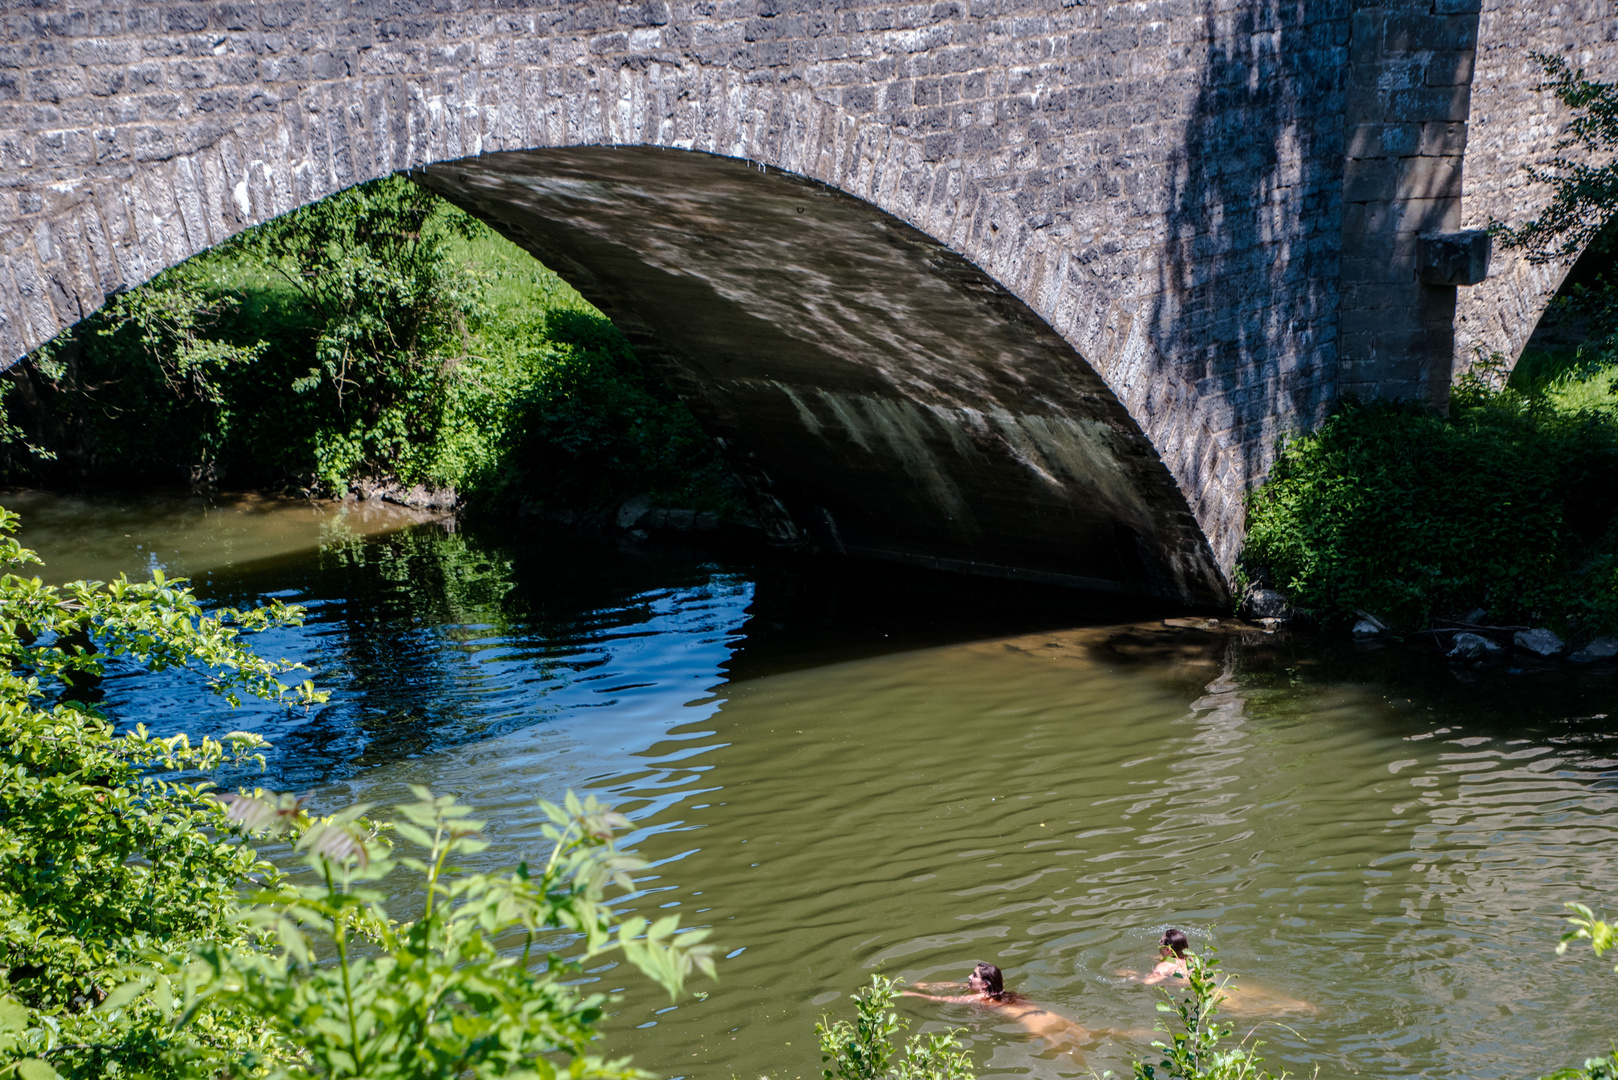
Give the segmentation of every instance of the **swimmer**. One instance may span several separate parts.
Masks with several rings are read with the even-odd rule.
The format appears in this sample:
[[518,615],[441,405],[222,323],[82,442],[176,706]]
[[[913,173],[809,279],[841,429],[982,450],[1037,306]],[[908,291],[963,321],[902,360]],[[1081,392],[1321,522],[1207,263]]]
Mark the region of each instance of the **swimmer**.
[[[912,989],[903,990],[903,995],[937,1002],[968,1004],[995,1009],[1018,1022],[1033,1034],[1056,1041],[1086,1042],[1104,1033],[1091,1031],[1057,1014],[1041,1008],[1019,995],[1004,989],[1003,973],[996,965],[979,962],[965,982],[971,993],[938,995],[922,993]],[[942,987],[938,984],[918,983],[917,987],[930,989]],[[960,984],[940,984],[945,987],[956,986]]]
[[[1318,1011],[1314,1005],[1250,985],[1239,989],[1234,985],[1224,985],[1219,988],[1216,1004],[1225,1011],[1236,1014],[1312,1013]],[[1171,982],[1178,987],[1188,985],[1189,975],[1186,958],[1189,945],[1188,936],[1181,930],[1169,928],[1159,940],[1159,960],[1150,973],[1143,977],[1131,970],[1118,971],[1118,975],[1138,980],[1147,985],[1158,985]]]
[[1171,978],[1189,979],[1189,974],[1185,959],[1189,943],[1187,935],[1181,930],[1168,928],[1160,939],[1159,961],[1150,973],[1140,980],[1149,985],[1154,985]]
[[1170,928],[1164,932],[1159,941],[1159,961],[1148,975],[1142,976],[1132,970],[1120,970],[1119,975],[1137,980],[1148,985],[1157,985],[1171,978],[1189,979],[1185,958],[1189,944],[1188,936],[1181,930]]

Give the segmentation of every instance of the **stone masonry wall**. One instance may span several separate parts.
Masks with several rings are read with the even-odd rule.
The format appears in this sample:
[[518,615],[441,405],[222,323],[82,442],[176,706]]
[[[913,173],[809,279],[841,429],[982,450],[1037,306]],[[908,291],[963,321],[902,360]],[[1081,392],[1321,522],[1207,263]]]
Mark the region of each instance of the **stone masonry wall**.
[[[1568,118],[1566,111],[1551,97],[1534,89],[1544,76],[1532,53],[1560,55],[1597,78],[1610,81],[1618,77],[1618,5],[1609,0],[1566,0],[1541,6],[1522,5],[1503,0],[1487,0],[1482,6],[1475,78],[1473,85],[1462,210],[1463,228],[1485,228],[1493,219],[1519,225],[1537,215],[1549,201],[1549,190],[1529,182],[1521,166],[1549,158]],[[1479,355],[1499,352],[1514,362],[1538,322],[1545,305],[1571,267],[1570,263],[1531,264],[1525,254],[1495,246],[1489,280],[1461,292],[1455,323],[1454,373],[1464,373]]]
[[[1352,0],[627,0],[276,0],[272,2],[43,0],[0,8],[0,351],[9,362],[129,286],[249,226],[370,176],[491,151],[588,144],[657,144],[750,159],[825,182],[876,205],[962,253],[1042,317],[1096,369],[1150,439],[1226,569],[1241,545],[1243,493],[1266,472],[1278,435],[1317,422],[1338,394],[1347,124],[1352,41],[1362,22]],[[1432,0],[1389,0],[1380,19],[1429,10]],[[1509,0],[1510,16],[1535,22],[1536,4]],[[1489,168],[1507,174],[1515,165],[1510,147]]]
[[1478,23],[1478,0],[1367,4],[1354,11],[1345,120],[1349,134],[1343,170],[1344,204],[1340,390],[1358,397],[1447,401],[1457,287],[1423,284],[1416,276],[1417,237],[1424,233],[1457,231],[1461,221],[1462,169],[1467,143],[1467,123]]

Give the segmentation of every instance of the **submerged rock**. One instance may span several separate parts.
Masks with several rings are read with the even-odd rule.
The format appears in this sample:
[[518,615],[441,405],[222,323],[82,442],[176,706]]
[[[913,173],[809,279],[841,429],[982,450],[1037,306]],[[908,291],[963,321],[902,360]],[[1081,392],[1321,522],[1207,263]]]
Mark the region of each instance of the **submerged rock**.
[[1618,655],[1618,638],[1606,637],[1594,639],[1569,657],[1572,662],[1579,663],[1588,663],[1606,660],[1611,660]]
[[1537,628],[1524,631],[1517,631],[1513,637],[1513,642],[1518,648],[1542,657],[1551,657],[1562,653],[1566,647],[1563,641],[1549,629]]
[[1502,647],[1488,638],[1478,634],[1463,632],[1454,636],[1451,649],[1446,655],[1451,661],[1480,661],[1496,656],[1502,652]]

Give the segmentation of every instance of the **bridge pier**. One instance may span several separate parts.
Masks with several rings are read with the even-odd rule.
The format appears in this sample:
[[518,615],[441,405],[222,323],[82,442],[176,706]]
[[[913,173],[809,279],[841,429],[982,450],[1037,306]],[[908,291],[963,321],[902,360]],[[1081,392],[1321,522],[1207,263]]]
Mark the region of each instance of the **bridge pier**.
[[1363,399],[1418,400],[1446,408],[1455,354],[1456,285],[1423,282],[1418,257],[1422,236],[1457,231],[1462,225],[1463,176],[1481,0],[1387,0],[1357,6],[1351,17],[1345,117],[1346,141],[1343,175],[1343,225],[1338,392]]

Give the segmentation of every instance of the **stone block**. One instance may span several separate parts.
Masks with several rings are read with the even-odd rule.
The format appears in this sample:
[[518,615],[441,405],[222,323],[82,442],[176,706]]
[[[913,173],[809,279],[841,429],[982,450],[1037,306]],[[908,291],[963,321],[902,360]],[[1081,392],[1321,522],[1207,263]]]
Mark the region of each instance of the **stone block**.
[[1425,284],[1451,286],[1469,286],[1478,284],[1488,277],[1491,254],[1491,239],[1487,231],[1475,229],[1452,233],[1439,233],[1424,235],[1419,238],[1416,253],[1417,275]]
[[1467,142],[1467,124],[1447,121],[1428,121],[1420,124],[1420,136],[1416,153],[1428,156],[1457,156],[1465,153]]
[[1434,54],[1424,66],[1423,75],[1425,85],[1432,87],[1463,85],[1471,84],[1474,66],[1474,53],[1470,50],[1457,50]]
[[1541,657],[1550,657],[1558,655],[1565,650],[1565,644],[1555,633],[1547,629],[1539,628],[1522,631],[1516,631],[1513,636],[1513,644],[1520,649]]
[[1386,158],[1350,159],[1344,163],[1343,199],[1345,203],[1374,202],[1384,202],[1393,199],[1399,191],[1400,172],[1398,160]]
[[1404,157],[1400,162],[1398,188],[1401,199],[1425,200],[1460,199],[1462,192],[1462,159],[1458,157],[1416,157]]

